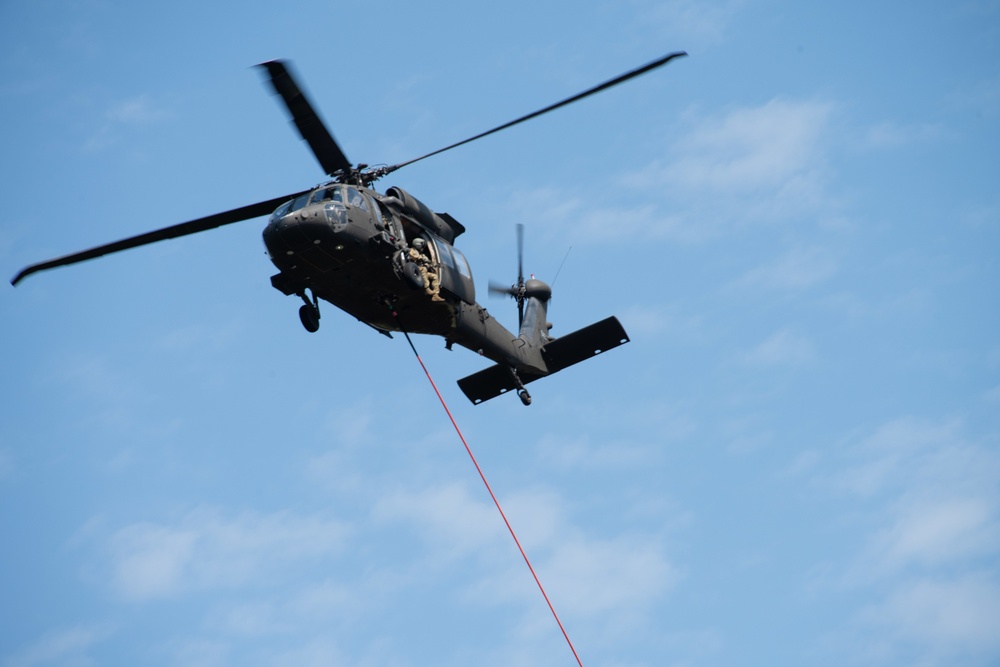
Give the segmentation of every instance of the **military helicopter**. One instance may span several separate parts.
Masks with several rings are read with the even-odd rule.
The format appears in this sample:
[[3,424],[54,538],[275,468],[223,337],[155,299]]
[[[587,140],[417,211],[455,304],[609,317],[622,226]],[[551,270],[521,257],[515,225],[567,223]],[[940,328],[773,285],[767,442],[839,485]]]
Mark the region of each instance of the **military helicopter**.
[[636,77],[688,54],[676,51],[566,99],[469,138],[399,164],[370,168],[365,164],[352,165],[295,80],[286,61],[274,60],[259,65],[291,116],[291,120],[330,180],[305,190],[131,237],[25,267],[11,281],[13,286],[31,274],[164,240],[188,235],[271,214],[262,236],[269,258],[280,272],[270,278],[274,288],[304,301],[298,316],[307,332],[319,330],[321,300],[329,302],[390,338],[392,332],[432,334],[444,337],[448,350],[456,343],[494,361],[494,365],[458,381],[460,388],[475,405],[515,389],[525,406],[532,402],[525,385],[630,341],[620,322],[613,316],[561,337],[552,337],[546,311],[553,291],[544,281],[523,276],[523,226],[517,225],[518,276],[510,287],[491,283],[489,292],[513,297],[518,308],[518,334],[511,333],[476,301],[476,291],[469,263],[453,242],[466,228],[447,213],[436,213],[403,189],[393,186],[380,193],[371,187],[376,181],[398,169],[527,121]]

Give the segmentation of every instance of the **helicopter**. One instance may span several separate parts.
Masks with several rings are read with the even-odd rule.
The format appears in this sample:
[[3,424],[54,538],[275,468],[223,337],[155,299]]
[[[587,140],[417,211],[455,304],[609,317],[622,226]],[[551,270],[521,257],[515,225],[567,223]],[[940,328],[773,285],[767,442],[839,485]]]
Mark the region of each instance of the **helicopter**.
[[157,242],[269,215],[263,234],[265,248],[278,273],[271,277],[271,285],[284,294],[302,299],[298,317],[308,333],[319,331],[321,300],[334,305],[391,339],[393,332],[429,334],[443,337],[449,351],[455,343],[493,361],[494,365],[457,381],[461,390],[475,405],[513,390],[525,406],[532,403],[526,385],[630,341],[618,318],[609,317],[566,335],[553,337],[547,315],[552,287],[531,275],[526,281],[523,271],[523,225],[516,225],[518,276],[511,286],[489,283],[489,293],[512,296],[518,308],[518,334],[510,332],[476,301],[476,290],[469,262],[454,243],[466,228],[448,213],[438,213],[401,188],[393,185],[381,193],[372,187],[376,181],[401,168],[522,123],[649,72],[687,54],[681,51],[669,54],[577,94],[479,134],[402,163],[375,167],[350,162],[297,82],[287,61],[275,60],[259,64],[276,96],[280,97],[297,130],[325,172],[328,179],[311,188],[138,235],[25,267],[11,281],[12,286],[34,273]]

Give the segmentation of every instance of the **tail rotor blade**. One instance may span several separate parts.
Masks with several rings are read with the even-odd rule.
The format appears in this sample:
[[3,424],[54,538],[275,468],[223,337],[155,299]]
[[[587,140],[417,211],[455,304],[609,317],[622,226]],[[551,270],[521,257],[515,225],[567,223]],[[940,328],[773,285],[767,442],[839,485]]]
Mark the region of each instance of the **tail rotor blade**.
[[517,285],[518,293],[516,297],[518,309],[518,322],[519,330],[523,322],[524,314],[524,288],[525,284],[523,270],[524,225],[519,222],[516,227],[518,262],[518,281]]
[[518,285],[523,284],[524,280],[523,269],[523,256],[524,234],[524,224],[518,223],[516,227],[518,262]]

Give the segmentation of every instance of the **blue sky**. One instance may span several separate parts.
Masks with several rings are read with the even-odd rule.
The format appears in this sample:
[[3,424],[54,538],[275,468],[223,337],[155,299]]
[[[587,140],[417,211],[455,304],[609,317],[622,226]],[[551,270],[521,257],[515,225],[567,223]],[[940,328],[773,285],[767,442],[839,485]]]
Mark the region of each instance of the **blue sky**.
[[[87,1],[0,3],[0,188],[6,208],[0,228],[0,261],[10,277],[28,263],[312,186],[324,176],[252,65],[276,57],[290,59],[350,160],[375,164],[401,162],[534,110],[676,49],[691,56],[593,99],[400,171],[379,184],[401,186],[469,228],[459,241],[479,284],[515,276],[514,224],[526,224],[526,269],[549,281],[569,249],[549,313],[558,335],[616,313],[633,342],[532,386],[531,408],[508,396],[474,408],[453,382],[483,366],[477,356],[423,336],[414,340],[490,479],[586,665],[992,665],[1000,661],[1000,188],[1000,2],[986,0],[899,3],[693,2],[504,3],[491,8],[400,3]],[[294,301],[269,286],[261,219],[38,275],[0,293],[5,342],[0,377],[0,665],[570,665],[576,663],[405,341],[386,339],[329,306],[316,336],[302,330]],[[489,301],[490,311],[513,327],[513,303]]]

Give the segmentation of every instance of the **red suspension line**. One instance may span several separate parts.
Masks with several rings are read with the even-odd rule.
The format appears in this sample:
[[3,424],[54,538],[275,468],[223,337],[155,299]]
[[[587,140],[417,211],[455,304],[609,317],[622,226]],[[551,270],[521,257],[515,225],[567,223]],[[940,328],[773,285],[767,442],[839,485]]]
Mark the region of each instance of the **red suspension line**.
[[405,329],[403,329],[403,333],[429,381],[485,486],[538,587],[571,651],[579,667],[584,666],[569,636],[517,536],[470,447],[443,397]]

